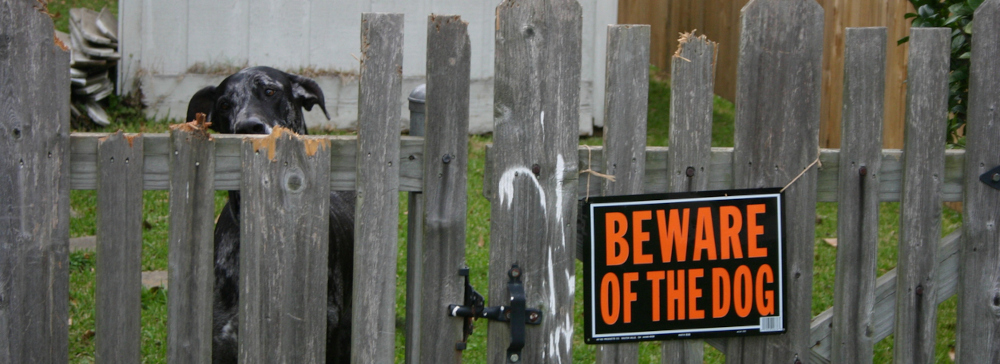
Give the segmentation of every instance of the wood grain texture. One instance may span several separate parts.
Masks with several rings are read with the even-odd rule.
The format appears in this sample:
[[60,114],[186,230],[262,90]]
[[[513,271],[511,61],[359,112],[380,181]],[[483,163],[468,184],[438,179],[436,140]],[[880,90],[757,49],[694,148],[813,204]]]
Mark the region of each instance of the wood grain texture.
[[970,68],[969,116],[966,128],[965,198],[964,203],[963,228],[965,238],[961,251],[961,271],[956,352],[958,361],[963,363],[990,362],[1000,362],[1000,289],[1000,234],[996,227],[1000,221],[1000,191],[990,188],[978,180],[978,176],[1000,165],[1000,114],[1000,87],[997,83],[1000,78],[1000,66],[996,63],[1000,56],[1000,1],[992,0],[981,4],[974,16],[972,47],[972,62]]
[[[96,185],[96,140],[108,134],[100,133],[73,133],[70,139],[71,150],[70,177],[71,189],[93,190]],[[352,136],[322,136],[330,142],[332,151],[330,180],[331,190],[353,190],[356,184],[357,172],[357,138]],[[144,134],[144,190],[166,190],[169,185],[169,142],[167,134]],[[233,190],[239,188],[242,174],[239,149],[242,137],[215,134],[216,146],[215,190]],[[423,184],[423,157],[424,139],[416,137],[402,136],[399,154],[400,191],[421,191]],[[902,150],[884,149],[882,153],[882,169],[879,198],[882,202],[900,201],[902,173]],[[963,197],[964,165],[964,149],[950,149],[945,152],[946,164],[941,197],[943,202],[961,201]],[[835,202],[837,197],[839,162],[839,149],[822,149],[816,195],[820,202]],[[647,193],[667,191],[667,147],[646,147],[646,172],[644,187]],[[733,184],[732,148],[712,148],[708,189],[729,189]],[[578,148],[580,171],[589,167],[599,172],[604,172],[602,147]],[[592,177],[590,196],[600,195],[603,186]],[[577,185],[578,198],[587,196],[587,183]],[[263,136],[246,136],[250,138],[263,138]]]
[[211,363],[213,290],[214,286],[214,264],[213,260],[215,208],[214,201],[215,143],[205,130],[185,131],[178,128],[171,131],[170,140],[174,153],[170,153],[169,226],[169,237],[168,270],[170,286],[167,310],[167,354],[168,362],[185,363]]
[[329,184],[311,182],[329,179],[329,144],[323,139],[298,136],[287,130],[279,128],[265,139],[246,139],[242,147],[245,172],[241,189],[240,217],[240,243],[239,359],[241,363],[321,363],[325,361],[327,328],[327,301],[330,195]]
[[[543,310],[542,324],[526,327],[526,345],[519,360],[529,363],[549,363],[572,361],[573,293],[571,287],[575,279],[574,253],[575,239],[577,162],[581,61],[581,7],[574,0],[507,0],[496,8],[496,48],[494,99],[494,143],[501,152],[489,157],[492,171],[489,179],[484,179],[484,193],[491,202],[490,269],[489,305],[508,305],[507,272],[514,263],[521,267],[527,306]],[[490,324],[488,331],[488,363],[502,363],[508,360],[506,353],[510,340],[510,327],[503,324]]]
[[397,246],[397,234],[399,199],[399,124],[402,68],[403,18],[401,14],[364,13],[361,22],[361,39],[362,63],[359,98],[359,119],[357,163],[357,208],[355,228],[354,288],[352,332],[352,363],[387,363],[393,361],[395,336],[395,298]]
[[[645,173],[645,144],[646,140],[649,78],[648,64],[650,44],[650,27],[643,25],[609,25],[607,29],[608,39],[607,64],[603,145],[605,170],[611,175],[615,176],[615,181],[604,180],[603,195],[630,195],[642,193]],[[602,344],[596,353],[597,363],[633,363],[638,361],[638,343]]]
[[[668,154],[667,192],[686,192],[703,191],[708,189],[711,152],[713,91],[715,72],[714,63],[716,59],[718,45],[703,36],[698,37],[692,34],[682,36],[679,50],[672,59],[672,85],[670,115],[670,136]],[[661,363],[702,363],[704,359],[704,342],[700,340],[673,340],[663,342],[661,350]]]
[[[751,0],[742,12],[733,166],[734,188],[755,188],[784,186],[809,166],[818,155],[818,139],[822,53],[823,11],[813,0]],[[783,257],[787,260],[784,269],[786,330],[785,334],[731,339],[727,345],[726,358],[729,363],[773,363],[807,359],[812,285],[817,172],[810,168],[799,180],[784,190],[786,220]]]
[[96,266],[95,302],[96,347],[95,361],[111,363],[140,363],[141,327],[141,269],[143,206],[142,186],[143,154],[143,138],[130,135],[126,136],[119,131],[99,141],[98,148],[98,179],[96,227],[97,240],[96,251],[98,258]]
[[0,0],[0,108],[0,234],[0,363],[66,362],[68,354],[69,216],[69,148],[70,116],[68,106],[70,101],[69,78],[66,66],[69,62],[69,53],[54,46],[52,19],[36,10],[37,2],[21,0]]
[[[96,162],[97,140],[108,134],[100,133],[73,133],[71,137],[72,158],[71,163],[71,189],[96,189]],[[214,134],[216,144],[215,190],[239,190],[242,172],[240,150],[243,137],[261,138],[265,136],[243,136]],[[333,191],[355,190],[358,164],[357,155],[357,138],[353,136],[322,136],[330,142],[332,151],[330,184]],[[169,186],[169,156],[171,152],[168,134],[143,134],[145,147],[144,190],[167,190]],[[422,138],[403,136],[401,140],[401,144],[398,157],[400,186],[401,191],[419,191],[422,187],[422,158],[424,142]]]
[[426,363],[461,363],[461,351],[456,350],[456,343],[462,341],[462,319],[449,317],[447,310],[449,304],[463,303],[464,281],[457,273],[459,269],[465,267],[465,247],[466,239],[468,143],[469,99],[471,52],[467,23],[456,15],[431,15],[427,22],[427,119],[425,145],[423,201],[425,208],[420,222],[423,226],[423,245],[417,262],[421,267],[421,289],[419,293],[420,329],[413,335],[424,339],[419,344],[419,353],[413,362]]
[[[940,304],[958,292],[959,267],[959,247],[962,240],[961,231],[956,231],[941,239],[936,246],[936,259],[938,263],[938,269],[935,276],[935,284],[939,287],[936,304]],[[879,277],[876,281],[874,299],[872,329],[872,340],[876,342],[880,341],[892,334],[894,330],[897,282],[897,269],[893,269]],[[810,340],[813,344],[810,355],[810,361],[814,363],[831,363],[833,308],[829,308],[812,319]]]
[[845,55],[843,146],[839,156],[838,210],[836,275],[834,289],[833,346],[832,361],[840,363],[872,363],[874,346],[872,321],[878,252],[879,182],[881,175],[881,146],[884,91],[886,28],[848,28]]
[[936,241],[941,235],[941,181],[944,174],[944,156],[947,112],[950,30],[941,28],[915,28],[911,31],[907,101],[907,115],[905,137],[904,164],[898,257],[897,300],[893,358],[896,363],[930,363],[934,361],[934,348],[936,328],[936,287],[933,279],[935,272],[934,245],[926,243]]

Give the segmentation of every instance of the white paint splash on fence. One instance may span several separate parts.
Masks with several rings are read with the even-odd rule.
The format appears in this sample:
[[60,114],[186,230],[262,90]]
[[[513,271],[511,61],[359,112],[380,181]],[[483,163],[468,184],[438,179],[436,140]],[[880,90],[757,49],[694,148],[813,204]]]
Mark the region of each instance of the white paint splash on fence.
[[[571,348],[573,329],[572,319],[569,312],[563,312],[564,317],[561,322],[550,334],[548,349],[548,355],[552,362],[559,363],[563,362],[561,355],[564,351],[559,348],[564,347],[565,352],[570,352]],[[547,305],[552,311],[548,314],[553,318],[560,313],[554,310],[559,305],[556,305],[556,291],[555,287],[553,253],[551,246],[548,250],[548,280],[545,282],[549,291],[549,301]],[[575,278],[568,270],[565,271],[566,279],[566,283],[569,287],[569,297],[575,296]]]
[[541,111],[540,116],[540,120],[542,128],[544,129],[545,124],[544,123],[544,111]]
[[542,210],[547,213],[546,198],[545,193],[539,182],[530,169],[523,167],[514,167],[504,172],[500,178],[498,188],[501,205],[507,203],[507,208],[510,209],[514,198],[514,187],[513,185],[515,177],[520,176],[527,176],[531,178],[535,185],[540,197]]

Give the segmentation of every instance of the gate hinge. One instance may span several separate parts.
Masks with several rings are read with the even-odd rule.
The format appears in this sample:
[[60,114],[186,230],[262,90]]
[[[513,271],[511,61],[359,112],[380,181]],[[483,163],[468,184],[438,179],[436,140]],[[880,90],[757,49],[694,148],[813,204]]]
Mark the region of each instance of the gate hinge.
[[1000,190],[1000,166],[998,166],[980,176],[980,181],[989,186],[995,189]]
[[510,306],[502,306],[485,307],[484,297],[474,289],[469,282],[469,268],[459,269],[459,275],[465,277],[464,305],[449,305],[448,312],[450,316],[466,318],[463,328],[463,340],[455,345],[457,350],[465,350],[467,337],[472,334],[474,319],[485,318],[490,320],[510,323],[511,335],[511,342],[507,352],[507,360],[511,363],[520,362],[521,352],[525,344],[525,324],[540,325],[542,318],[542,310],[526,308],[526,301],[523,284],[520,277],[522,272],[518,265],[513,265],[508,272],[508,289],[510,296]]

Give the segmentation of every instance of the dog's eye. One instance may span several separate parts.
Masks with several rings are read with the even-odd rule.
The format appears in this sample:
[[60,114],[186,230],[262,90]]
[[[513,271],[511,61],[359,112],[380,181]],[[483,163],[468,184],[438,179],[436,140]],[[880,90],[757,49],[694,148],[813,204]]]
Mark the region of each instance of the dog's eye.
[[229,102],[225,102],[225,101],[221,103],[220,104],[220,108],[225,111],[227,111],[231,108],[231,104]]
[[273,96],[275,94],[275,90],[270,88],[265,90],[265,95],[268,96]]

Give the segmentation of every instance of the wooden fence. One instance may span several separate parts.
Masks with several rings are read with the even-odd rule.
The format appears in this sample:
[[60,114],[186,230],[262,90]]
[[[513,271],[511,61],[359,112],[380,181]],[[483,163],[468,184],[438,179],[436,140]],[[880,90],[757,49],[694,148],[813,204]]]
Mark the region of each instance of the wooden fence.
[[[957,352],[960,362],[984,363],[1000,361],[1000,293],[999,192],[980,181],[978,176],[1000,164],[1000,89],[994,80],[1000,79],[1000,0],[987,0],[975,15],[968,149],[944,151],[948,33],[941,29],[914,29],[912,39],[905,150],[881,150],[886,32],[884,28],[847,29],[843,150],[818,149],[823,12],[812,0],[753,0],[743,14],[735,148],[710,148],[713,44],[704,38],[688,38],[673,65],[670,148],[643,146],[650,27],[621,25],[609,27],[605,148],[585,149],[576,145],[581,9],[573,0],[504,1],[498,8],[494,146],[488,151],[484,193],[492,203],[489,305],[507,305],[508,269],[518,264],[528,307],[541,309],[541,325],[527,327],[523,351],[512,356],[509,325],[493,322],[488,329],[490,363],[572,361],[576,197],[603,194],[784,186],[803,170],[805,175],[786,189],[787,334],[710,340],[732,362],[871,362],[873,344],[895,332],[895,358],[903,363],[932,361],[936,304],[959,293]],[[0,273],[0,362],[67,362],[69,189],[98,190],[97,361],[139,363],[139,242],[142,190],[170,190],[168,362],[210,362],[213,191],[240,189],[246,201],[242,234],[241,276],[241,362],[321,362],[326,334],[322,308],[325,294],[326,198],[328,191],[358,189],[354,287],[353,361],[383,363],[393,361],[398,191],[411,192],[423,212],[410,212],[408,271],[411,291],[407,300],[407,362],[460,362],[456,344],[464,339],[462,320],[447,315],[446,305],[462,302],[465,233],[469,55],[467,24],[452,15],[428,18],[427,137],[399,137],[388,124],[397,121],[402,17],[394,14],[363,14],[358,137],[308,137],[279,132],[269,136],[208,135],[196,128],[175,127],[169,135],[69,134],[67,54],[52,46],[51,20],[32,8],[33,1],[0,2]],[[814,318],[810,315],[816,201],[835,201],[840,205],[835,306]],[[900,248],[898,268],[878,278],[874,263],[879,201],[901,201]],[[963,230],[940,239],[941,201],[966,202]],[[664,362],[702,362],[700,341],[676,341],[663,344]],[[601,345],[598,356],[600,362],[636,362],[636,345]],[[579,171],[589,169],[615,174],[616,182],[581,184]]]
[[[832,148],[841,147],[842,96],[844,92],[844,71],[845,28],[850,27],[886,26],[888,31],[886,81],[883,148],[902,148],[904,135],[906,75],[908,44],[898,45],[894,42],[910,34],[910,19],[905,19],[904,14],[916,12],[908,0],[815,0],[823,7],[825,17],[823,70],[820,135],[820,146]],[[749,0],[619,0],[618,22],[624,24],[648,24],[652,25],[651,63],[663,70],[670,70],[672,56],[678,48],[678,34],[696,29],[719,44],[716,66],[715,94],[735,102],[739,48],[740,11]]]

